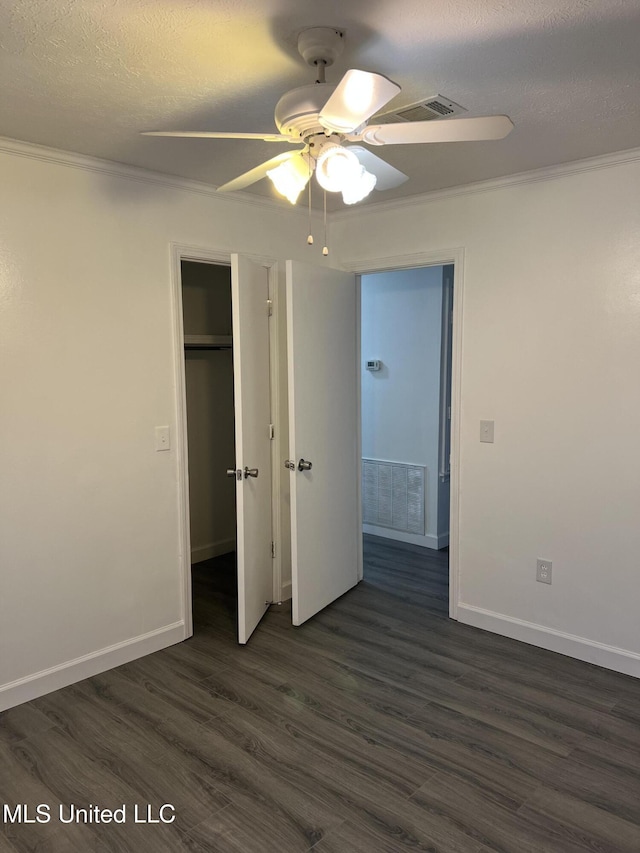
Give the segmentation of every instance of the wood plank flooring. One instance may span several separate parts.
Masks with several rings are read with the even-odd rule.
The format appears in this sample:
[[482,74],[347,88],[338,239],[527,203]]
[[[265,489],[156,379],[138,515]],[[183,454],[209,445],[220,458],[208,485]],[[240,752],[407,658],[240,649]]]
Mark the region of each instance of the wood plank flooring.
[[[231,853],[451,853],[640,853],[640,681],[453,622],[447,618],[447,555],[372,537],[365,537],[365,581],[305,625],[293,629],[288,605],[272,607],[246,648],[235,644],[235,569],[232,556],[199,565],[194,572],[195,635],[191,640],[8,711],[0,717],[0,802],[10,804],[51,805],[50,824],[0,824],[0,851],[164,853],[179,851]],[[57,808],[75,806],[128,807],[126,824],[60,824]],[[133,806],[158,808],[167,802],[175,807],[176,821],[170,824],[133,823]]]

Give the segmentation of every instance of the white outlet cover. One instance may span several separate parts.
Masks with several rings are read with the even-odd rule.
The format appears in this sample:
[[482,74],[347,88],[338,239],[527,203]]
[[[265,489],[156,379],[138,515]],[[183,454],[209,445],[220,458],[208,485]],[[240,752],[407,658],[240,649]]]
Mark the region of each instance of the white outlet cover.
[[550,584],[552,583],[552,561],[538,558],[537,563],[536,580],[541,583]]

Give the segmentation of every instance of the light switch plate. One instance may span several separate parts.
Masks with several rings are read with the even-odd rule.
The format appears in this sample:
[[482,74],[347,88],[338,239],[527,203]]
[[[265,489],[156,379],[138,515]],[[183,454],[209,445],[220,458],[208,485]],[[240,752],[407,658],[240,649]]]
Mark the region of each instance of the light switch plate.
[[171,443],[170,442],[170,426],[157,426],[155,429],[155,447],[156,451],[163,451],[170,450]]
[[480,420],[480,441],[486,443],[494,443],[494,420]]

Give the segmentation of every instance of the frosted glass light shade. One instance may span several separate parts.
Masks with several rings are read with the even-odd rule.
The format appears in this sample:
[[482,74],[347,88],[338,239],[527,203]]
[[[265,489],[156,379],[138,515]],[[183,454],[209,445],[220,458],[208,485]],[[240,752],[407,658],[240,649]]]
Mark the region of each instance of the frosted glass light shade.
[[267,175],[274,185],[276,191],[285,197],[292,204],[296,204],[298,197],[309,181],[310,173],[308,161],[302,156],[297,156],[282,163],[272,170],[267,171]]
[[376,185],[376,176],[365,169],[360,162],[354,152],[337,144],[325,148],[317,159],[316,170],[316,175],[318,182],[322,188],[330,192],[342,192],[344,203],[349,204],[354,204],[366,197]]
[[360,168],[360,175],[351,179],[342,189],[342,194],[344,203],[349,205],[354,204],[364,199],[374,188],[377,180],[376,176],[368,172],[362,165]]
[[356,155],[352,152],[336,144],[325,149],[317,159],[316,174],[318,182],[322,188],[330,192],[340,192],[357,173],[361,167]]

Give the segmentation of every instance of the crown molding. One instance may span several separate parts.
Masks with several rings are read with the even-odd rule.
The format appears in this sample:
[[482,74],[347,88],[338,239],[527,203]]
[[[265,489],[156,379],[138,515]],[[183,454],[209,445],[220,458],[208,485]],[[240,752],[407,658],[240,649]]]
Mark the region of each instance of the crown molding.
[[285,213],[301,218],[309,215],[304,210],[269,199],[248,193],[236,192],[231,195],[219,194],[216,186],[195,180],[165,174],[140,167],[81,154],[5,137],[0,137],[0,153],[92,172],[113,177],[153,184],[167,188],[213,197],[221,203],[238,203],[275,212]]
[[[250,193],[235,192],[229,196],[218,194],[216,186],[192,179],[173,176],[139,167],[0,136],[0,153],[6,154],[136,181],[211,197],[222,203],[237,203],[264,210],[292,215],[297,219],[309,217],[307,210]],[[640,161],[640,147],[497,178],[420,194],[357,206],[352,209],[328,212],[327,219],[331,224],[357,217],[390,211],[397,212],[404,209],[467,195],[484,193],[535,182],[546,181],[581,173],[614,167]],[[317,219],[322,216],[322,211],[312,210],[312,218]]]
[[329,215],[331,223],[369,214],[383,213],[389,211],[397,212],[403,209],[454,198],[461,196],[485,193],[525,184],[552,180],[581,173],[605,169],[640,161],[640,148],[636,148],[538,169],[456,187],[442,189],[416,195],[406,198],[388,200],[364,205],[357,209],[336,211]]

